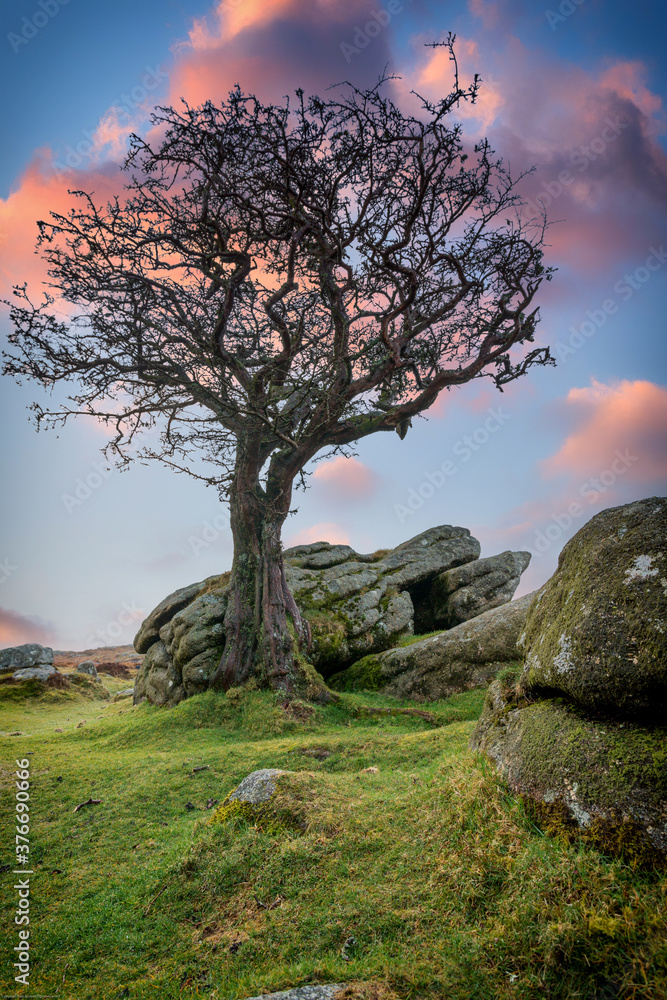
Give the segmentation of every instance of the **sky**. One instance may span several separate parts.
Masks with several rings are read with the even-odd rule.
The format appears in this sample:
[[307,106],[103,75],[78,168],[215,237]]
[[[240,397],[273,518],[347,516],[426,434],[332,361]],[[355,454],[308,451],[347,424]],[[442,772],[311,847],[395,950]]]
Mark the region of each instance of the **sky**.
[[[646,0],[631,7],[617,0],[563,0],[546,7],[532,0],[228,0],[217,5],[191,0],[95,0],[8,0],[0,15],[0,86],[6,94],[0,179],[0,298],[25,281],[39,299],[44,268],[35,252],[36,220],[67,208],[73,188],[94,192],[100,200],[121,192],[125,179],[119,168],[130,132],[145,133],[153,106],[224,100],[233,85],[277,103],[300,87],[313,94],[346,80],[366,88],[385,70],[395,76],[393,98],[407,107],[411,91],[436,100],[451,88],[451,66],[443,49],[428,46],[453,31],[463,83],[479,73],[483,85],[478,103],[460,111],[468,141],[487,136],[514,174],[535,166],[520,190],[528,202],[545,205],[550,221],[545,262],[559,270],[541,290],[537,346],[550,345],[558,366],[535,369],[500,393],[485,379],[447,392],[404,438],[381,433],[359,443],[356,456],[319,462],[283,531],[285,545],[320,540],[348,543],[361,553],[391,547],[437,524],[463,525],[482,541],[482,557],[515,548],[534,553],[516,594],[528,593],[550,577],[565,542],[599,510],[667,492],[667,196],[665,22],[662,4]],[[231,567],[232,548],[227,509],[205,484],[155,465],[110,470],[100,454],[106,433],[88,420],[36,435],[27,407],[46,398],[41,387],[3,379],[0,400],[3,433],[0,553],[0,648],[31,641],[71,650],[131,642],[142,618],[172,590]],[[0,312],[0,339],[12,332],[5,306]]]

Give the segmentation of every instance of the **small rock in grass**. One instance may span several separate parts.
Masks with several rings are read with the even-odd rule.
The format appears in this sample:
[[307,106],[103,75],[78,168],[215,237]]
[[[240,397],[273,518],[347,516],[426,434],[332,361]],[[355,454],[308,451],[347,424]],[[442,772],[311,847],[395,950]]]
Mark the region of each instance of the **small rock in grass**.
[[88,660],[80,663],[76,668],[75,672],[89,675],[95,678],[98,676],[97,669],[94,662],[92,660]]
[[333,1000],[337,992],[345,988],[345,984],[334,983],[332,984],[310,985],[298,987],[291,990],[257,996],[247,999],[250,1000]]
[[254,805],[269,801],[275,792],[275,783],[274,778],[287,772],[280,769],[260,769],[247,776],[228,797],[231,800],[237,800]]

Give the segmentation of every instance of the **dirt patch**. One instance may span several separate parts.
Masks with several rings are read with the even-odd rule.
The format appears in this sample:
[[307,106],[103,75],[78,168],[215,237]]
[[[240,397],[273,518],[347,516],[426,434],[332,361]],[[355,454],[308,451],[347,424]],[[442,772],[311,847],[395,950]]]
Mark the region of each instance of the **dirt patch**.
[[66,689],[70,687],[69,679],[61,673],[57,673],[50,675],[46,681],[46,686],[50,688],[61,689]]
[[129,679],[135,675],[134,669],[123,663],[109,662],[103,662],[96,665],[98,672],[115,678]]
[[351,982],[334,994],[334,1000],[400,1000],[399,995],[390,987],[386,983],[376,982]]

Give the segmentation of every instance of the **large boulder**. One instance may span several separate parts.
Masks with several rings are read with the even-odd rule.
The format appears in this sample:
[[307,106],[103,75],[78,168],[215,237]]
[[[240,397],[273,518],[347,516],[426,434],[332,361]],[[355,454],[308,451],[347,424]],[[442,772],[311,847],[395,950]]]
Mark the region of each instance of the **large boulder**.
[[158,604],[142,623],[140,628],[134,640],[134,647],[137,653],[146,653],[152,644],[158,641],[160,628],[171,619],[173,615],[189,604],[206,586],[210,582],[217,578],[209,578],[209,579],[180,589],[171,594]]
[[477,617],[439,634],[377,655],[367,656],[330,680],[330,685],[337,690],[375,689],[396,697],[420,700],[434,700],[487,683],[501,670],[519,659],[517,640],[524,628],[529,608],[536,595],[531,593],[516,601],[490,609]]
[[511,674],[490,684],[484,710],[471,741],[471,747],[482,751],[494,761],[510,788],[524,799],[549,832],[569,833],[577,831],[584,840],[606,853],[623,853],[628,860],[650,861],[667,857],[667,728],[602,718],[581,707],[552,697],[528,703]]
[[605,510],[594,517],[563,547],[556,570],[530,612],[521,641],[526,656],[522,684],[527,689],[559,692],[588,709],[621,716],[664,714],[667,709],[667,498],[652,498]]
[[[466,528],[439,525],[392,549],[365,555],[356,553],[351,547],[320,542],[286,549],[284,555],[286,579],[301,611],[310,623],[313,639],[309,659],[326,677],[364,655],[393,647],[403,636],[412,635],[421,609],[429,607],[428,590],[437,574],[478,558],[481,547]],[[135,683],[135,704],[145,699],[157,704],[172,704],[206,689],[224,650],[223,622],[226,608],[229,573],[185,587],[166,598],[143,622],[135,640],[136,651],[146,654]]]
[[[157,639],[150,643],[135,682],[134,697],[135,705],[146,699],[157,705],[175,705],[184,698],[206,690],[210,676],[219,662],[224,648],[223,622],[227,603],[226,576],[213,577],[177,592],[178,598],[171,603],[168,597],[162,604],[161,613],[151,612],[152,624],[146,628],[144,622],[137,637],[142,648],[146,648],[149,635],[157,635]],[[165,608],[175,609],[170,617],[165,618]],[[183,604],[185,591],[190,597]]]
[[149,647],[135,681],[133,703],[138,704],[145,700],[157,705],[174,705],[183,700],[186,696],[181,677],[177,671],[163,641],[159,640]]
[[326,676],[366,654],[391,648],[403,636],[429,630],[426,618],[430,613],[429,589],[437,575],[448,569],[478,559],[481,544],[464,528],[446,525],[430,529],[390,550],[362,556],[349,547],[321,542],[285,550],[284,556],[287,581],[301,610],[310,621],[313,637],[312,662]]
[[23,669],[53,665],[54,659],[53,649],[34,643],[28,643],[20,646],[7,648],[0,650],[0,674],[11,673]]
[[435,627],[452,628],[481,614],[490,609],[511,602],[522,575],[531,559],[530,551],[507,551],[498,555],[481,559],[447,570],[435,579],[430,593]]
[[584,839],[606,852],[622,851],[627,858],[653,862],[658,856],[667,861],[667,634],[667,498],[651,498],[604,511],[592,518],[563,548],[556,571],[530,606],[519,644],[526,661],[513,677],[501,677],[490,686],[485,707],[471,743],[493,759],[513,790],[525,797],[550,831],[576,826]]

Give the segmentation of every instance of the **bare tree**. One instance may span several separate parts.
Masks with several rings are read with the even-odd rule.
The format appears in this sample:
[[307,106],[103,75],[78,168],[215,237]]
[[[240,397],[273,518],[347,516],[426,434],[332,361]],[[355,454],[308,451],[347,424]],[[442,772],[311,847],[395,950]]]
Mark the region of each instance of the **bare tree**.
[[[460,124],[450,115],[463,100],[475,101],[479,81],[464,90],[456,79],[451,94],[435,103],[417,96],[418,114],[404,114],[386,95],[387,79],[366,92],[345,84],[338,97],[285,100],[283,105],[265,105],[236,88],[221,106],[158,108],[153,117],[153,144],[134,135],[125,168],[131,176],[123,197],[99,208],[91,195],[78,190],[78,208],[40,223],[39,245],[66,313],[58,312],[51,294],[34,306],[24,285],[14,290],[12,345],[4,371],[49,386],[74,382],[68,405],[50,412],[33,403],[36,421],[52,427],[77,414],[93,415],[116,428],[106,450],[120,461],[154,458],[211,482],[229,502],[234,551],[223,656],[212,683],[225,689],[252,676],[289,696],[305,689],[309,630],[285,582],[280,533],[306,466],[316,455],[349,454],[349,445],[378,431],[396,431],[403,440],[413,417],[429,408],[442,390],[488,375],[500,389],[535,365],[553,364],[548,348],[531,349],[538,309],[529,310],[541,281],[551,273],[543,264],[544,221],[523,221],[515,181],[484,140],[465,153]],[[135,438],[150,427],[158,444],[136,450]],[[198,454],[214,464],[210,476],[194,460]]]

